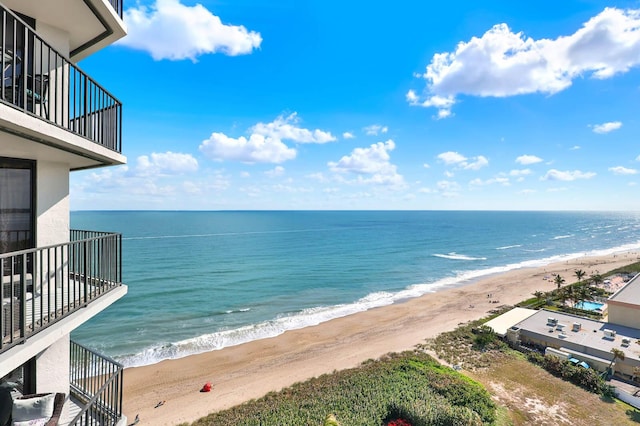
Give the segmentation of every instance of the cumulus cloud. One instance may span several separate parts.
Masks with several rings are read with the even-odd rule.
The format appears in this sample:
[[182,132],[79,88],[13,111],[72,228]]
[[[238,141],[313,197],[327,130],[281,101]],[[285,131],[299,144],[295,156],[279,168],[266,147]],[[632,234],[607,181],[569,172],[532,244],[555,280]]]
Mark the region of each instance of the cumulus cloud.
[[543,161],[542,159],[534,155],[522,155],[518,157],[517,157],[515,161],[520,164],[525,165],[529,165],[541,162]]
[[267,171],[264,173],[269,177],[276,177],[281,176],[283,175],[285,171],[284,167],[280,166],[276,166],[275,168]]
[[500,184],[506,186],[510,185],[510,182],[508,178],[504,177],[494,177],[496,178],[492,178],[485,180],[483,180],[478,178],[471,181],[470,180],[470,185],[477,186],[485,186],[495,184]]
[[638,170],[629,168],[626,168],[622,166],[619,166],[615,167],[610,167],[608,170],[617,175],[634,175],[638,173]]
[[148,156],[144,155],[138,157],[136,166],[132,173],[142,176],[157,175],[167,175],[194,172],[198,170],[198,162],[191,154],[174,153],[169,151],[164,153],[153,153]]
[[466,157],[457,152],[449,151],[438,155],[437,158],[447,165],[452,165],[461,168],[471,170],[477,170],[489,164],[488,160],[482,155],[475,157],[471,161]]
[[554,169],[550,169],[545,175],[540,178],[541,180],[560,181],[572,181],[580,179],[589,179],[597,175],[596,173],[590,172],[583,172],[578,170],[570,171],[561,171]]
[[534,40],[520,32],[515,33],[504,23],[495,25],[480,37],[473,37],[467,42],[459,42],[454,51],[435,54],[421,77],[427,82],[422,96],[411,90],[405,97],[409,104],[436,108],[445,116],[449,115],[458,95],[489,97],[503,97],[533,93],[554,94],[571,86],[573,79],[588,76],[598,79],[609,78],[617,74],[626,72],[640,63],[640,10],[623,10],[615,8],[605,8],[602,12],[590,19],[572,34],[551,39]]
[[390,162],[390,157],[389,152],[395,150],[395,142],[390,139],[385,142],[380,142],[373,144],[367,148],[355,148],[350,155],[343,156],[338,162],[328,162],[330,170],[341,175],[348,174],[356,174],[358,183],[369,183],[399,186],[405,184],[402,175],[398,174],[396,166]]
[[345,139],[351,139],[355,138],[355,135],[351,132],[344,132],[342,136]]
[[222,161],[226,160],[253,163],[279,163],[296,158],[297,153],[295,149],[290,148],[279,139],[269,138],[256,134],[252,134],[248,139],[242,136],[238,138],[233,138],[221,133],[213,132],[211,136],[200,145],[199,149],[206,157],[215,161]]
[[331,133],[317,129],[312,131],[298,126],[300,120],[295,112],[286,117],[280,116],[270,123],[259,123],[250,128],[251,134],[248,138],[242,136],[238,138],[233,138],[222,133],[214,132],[207,140],[203,141],[199,148],[202,153],[208,158],[215,161],[239,161],[249,163],[279,163],[296,158],[297,150],[286,145],[284,139],[298,143],[324,143],[337,140]]
[[379,134],[384,134],[388,132],[388,127],[377,124],[373,124],[364,128],[363,129],[366,135],[370,135],[375,136]]
[[119,44],[135,49],[146,51],[156,60],[168,59],[173,60],[189,59],[195,61],[200,55],[220,52],[230,56],[248,54],[260,46],[262,39],[258,32],[247,30],[244,26],[223,24],[220,18],[200,4],[192,6],[186,6],[178,0],[157,0],[150,6],[140,5],[127,9],[124,13],[123,17],[128,29],[128,35],[121,40]]
[[271,123],[258,123],[252,129],[253,133],[267,137],[283,140],[284,139],[300,143],[323,143],[335,141],[336,139],[331,133],[317,129],[313,131],[296,126],[301,121],[295,112],[286,117],[282,115],[278,117]]
[[532,173],[530,169],[514,169],[509,172],[510,177],[511,176],[515,176],[516,177],[520,176],[524,176],[528,175]]
[[602,134],[611,132],[618,129],[622,127],[622,122],[618,121],[614,122],[608,122],[592,126],[592,129],[594,133]]

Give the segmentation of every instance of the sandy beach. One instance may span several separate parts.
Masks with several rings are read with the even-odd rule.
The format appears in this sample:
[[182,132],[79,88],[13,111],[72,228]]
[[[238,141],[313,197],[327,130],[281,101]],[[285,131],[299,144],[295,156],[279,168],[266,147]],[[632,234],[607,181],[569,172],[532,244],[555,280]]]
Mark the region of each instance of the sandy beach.
[[[533,292],[553,290],[556,286],[549,278],[558,273],[570,284],[576,281],[574,270],[581,269],[589,275],[598,271],[602,273],[639,260],[638,251],[598,257],[585,257],[537,268],[524,268],[488,277],[463,286],[446,289],[404,302],[336,319],[311,327],[287,332],[279,336],[180,359],[164,361],[150,366],[127,368],[124,375],[124,411],[131,423],[137,414],[142,425],[170,425],[193,421],[212,412],[231,407],[318,375],[356,366],[368,359],[375,359],[387,353],[410,349],[441,332],[454,329],[458,324],[486,316],[489,312],[503,305],[511,305],[531,297]],[[207,393],[198,392],[208,380],[214,385],[212,391]]]

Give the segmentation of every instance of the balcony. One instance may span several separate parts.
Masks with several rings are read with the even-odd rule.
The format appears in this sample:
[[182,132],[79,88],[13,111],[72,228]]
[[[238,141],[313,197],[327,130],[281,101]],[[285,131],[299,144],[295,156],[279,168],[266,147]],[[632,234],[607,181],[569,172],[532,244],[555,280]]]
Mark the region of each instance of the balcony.
[[62,419],[61,424],[78,425],[115,425],[122,420],[122,401],[123,369],[122,365],[75,342],[70,341],[70,400],[69,419]]
[[[3,83],[0,89],[0,102],[11,107],[29,117],[33,117],[92,143],[74,142],[70,144],[58,137],[34,134],[38,126],[16,120],[1,125],[12,133],[75,153],[80,156],[89,157],[100,147],[117,154],[122,153],[122,103],[35,33],[31,27],[11,11],[0,4],[0,65],[3,71]],[[115,160],[109,161],[107,151],[98,164],[118,164],[122,161],[115,155]],[[111,0],[112,4],[121,8],[121,1]]]
[[[0,254],[0,265],[2,312],[0,316],[0,354],[35,337],[49,327],[64,320],[122,285],[121,235],[111,233],[71,230],[70,242],[51,246]],[[12,237],[0,235],[3,239]]]

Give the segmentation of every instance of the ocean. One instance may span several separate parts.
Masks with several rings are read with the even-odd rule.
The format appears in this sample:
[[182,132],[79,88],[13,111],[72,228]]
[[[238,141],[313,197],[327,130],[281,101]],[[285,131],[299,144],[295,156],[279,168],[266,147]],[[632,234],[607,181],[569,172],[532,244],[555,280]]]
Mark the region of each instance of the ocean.
[[590,212],[393,211],[77,211],[71,213],[71,228],[117,232],[123,234],[123,281],[130,290],[125,297],[73,332],[72,339],[112,357],[128,367],[146,365],[277,335],[289,330],[310,326],[335,318],[398,302],[448,287],[463,285],[488,275],[530,266],[539,266],[584,255],[600,255],[640,248],[640,213]]

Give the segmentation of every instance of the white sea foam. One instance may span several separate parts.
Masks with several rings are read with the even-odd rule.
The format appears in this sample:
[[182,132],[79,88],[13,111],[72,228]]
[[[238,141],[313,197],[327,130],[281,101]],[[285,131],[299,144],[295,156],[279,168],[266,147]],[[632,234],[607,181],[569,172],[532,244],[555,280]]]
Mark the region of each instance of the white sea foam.
[[485,260],[488,258],[484,257],[473,257],[455,253],[456,252],[451,252],[447,254],[433,254],[433,256],[447,259],[458,260]]
[[496,250],[504,250],[514,248],[522,247],[522,245],[518,245],[520,244],[516,245],[511,245],[499,247],[496,248]]
[[315,325],[337,318],[417,297],[446,288],[463,285],[484,277],[517,269],[544,266],[552,263],[565,261],[584,256],[602,256],[640,249],[640,241],[608,249],[574,253],[553,256],[483,269],[462,272],[436,281],[412,285],[397,292],[374,292],[352,303],[306,309],[294,314],[281,316],[271,320],[234,329],[215,332],[172,343],[167,343],[151,347],[138,354],[115,357],[127,367],[153,364],[166,359],[174,359],[249,342],[255,340],[274,337],[288,331]]
[[233,310],[226,310],[225,312],[226,314],[239,313],[248,312],[252,309],[250,308],[239,308],[241,309]]
[[561,235],[553,237],[552,239],[555,240],[569,238],[573,237],[575,235],[570,234],[568,235]]

